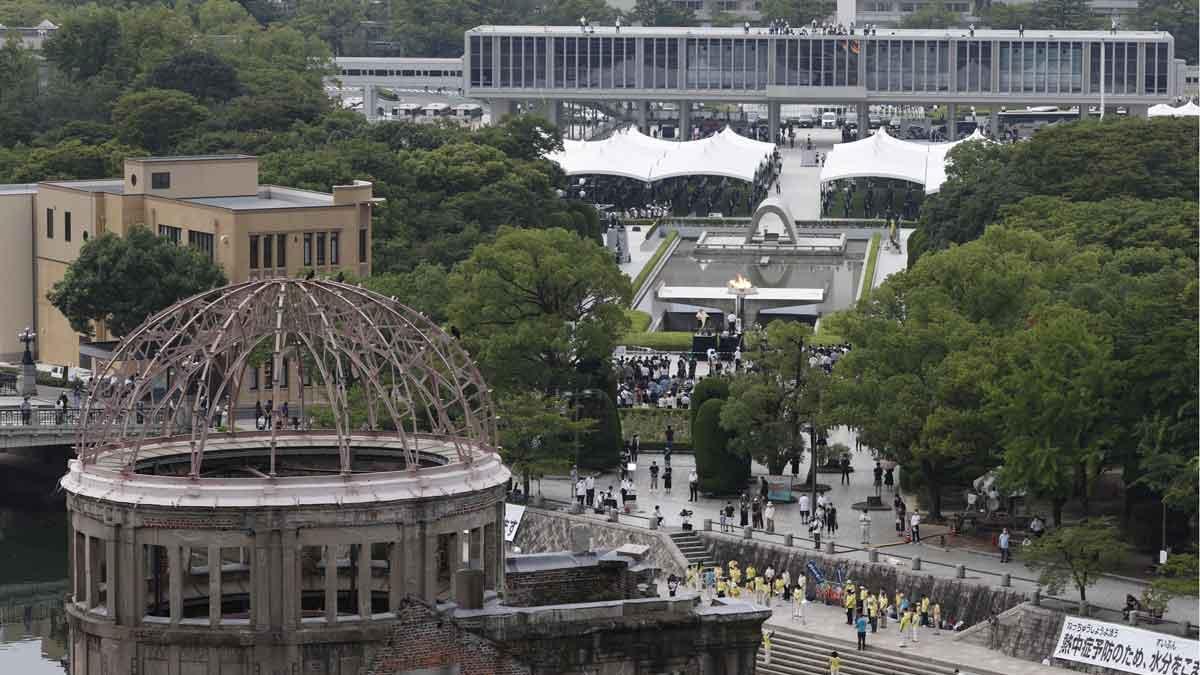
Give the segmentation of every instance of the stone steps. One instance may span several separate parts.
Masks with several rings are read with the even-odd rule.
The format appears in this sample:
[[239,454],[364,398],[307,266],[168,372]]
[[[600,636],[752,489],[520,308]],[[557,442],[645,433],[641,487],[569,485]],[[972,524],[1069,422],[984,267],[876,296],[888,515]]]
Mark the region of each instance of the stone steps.
[[857,651],[854,643],[811,633],[800,633],[801,628],[791,629],[772,625],[767,627],[775,632],[772,638],[772,661],[766,665],[764,649],[758,651],[757,672],[763,675],[827,675],[830,652],[837,650],[841,658],[843,675],[953,675],[956,666],[944,662],[932,661],[927,657],[907,654],[895,646],[899,638],[894,625],[881,632],[868,635],[868,649],[864,652]]
[[685,531],[681,532],[674,532],[669,535],[686,559],[689,567],[698,565],[702,567],[710,567],[716,564],[703,540],[698,537],[694,531]]

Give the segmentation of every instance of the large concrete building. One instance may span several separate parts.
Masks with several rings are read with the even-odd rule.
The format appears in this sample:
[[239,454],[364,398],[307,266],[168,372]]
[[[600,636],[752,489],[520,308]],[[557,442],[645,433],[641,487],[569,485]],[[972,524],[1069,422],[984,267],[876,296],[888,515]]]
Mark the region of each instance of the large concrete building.
[[[72,330],[66,318],[48,301],[47,294],[90,238],[106,233],[122,235],[131,227],[141,224],[181,245],[194,246],[217,263],[233,283],[276,276],[292,276],[307,268],[326,275],[366,276],[370,273],[371,215],[375,199],[370,182],[334,187],[331,194],[258,183],[258,159],[250,155],[132,158],[125,161],[122,177],[100,180],[50,181],[35,184],[0,186],[0,225],[4,245],[0,247],[0,279],[7,290],[0,298],[0,359],[12,360],[21,349],[15,332],[29,324],[38,332],[37,356],[41,362],[89,367],[93,356],[102,357],[107,351],[88,348],[89,339]],[[95,327],[95,341],[110,339],[103,325]]]
[[703,102],[766,104],[772,136],[780,123],[780,104],[836,104],[857,107],[860,120],[866,118],[869,105],[947,105],[953,118],[957,109],[1027,105],[1088,106],[1127,106],[1133,114],[1144,114],[1149,105],[1171,100],[1180,85],[1172,35],[1160,32],[970,30],[966,29],[924,30],[881,29],[868,35],[778,34],[763,28],[695,28],[482,26],[466,32],[466,95],[489,101],[495,118],[519,102],[544,109],[553,120],[563,101],[604,102],[613,108],[634,107],[639,125],[644,126],[650,102],[669,101],[680,104],[680,128],[690,129],[692,104]]

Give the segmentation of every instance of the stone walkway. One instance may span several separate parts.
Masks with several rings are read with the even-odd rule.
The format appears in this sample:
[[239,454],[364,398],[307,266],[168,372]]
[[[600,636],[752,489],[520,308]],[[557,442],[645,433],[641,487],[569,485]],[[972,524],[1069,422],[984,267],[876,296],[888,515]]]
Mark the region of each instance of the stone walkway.
[[[1034,574],[1020,562],[1020,550],[1014,552],[1015,562],[1001,564],[998,555],[941,545],[938,535],[947,528],[931,525],[922,526],[923,544],[909,544],[896,536],[893,511],[871,511],[870,545],[879,549],[880,562],[908,568],[912,556],[922,557],[922,572],[938,577],[952,577],[958,564],[966,565],[966,579],[993,586],[1000,585],[999,575],[1010,572],[1014,589],[1031,595],[1037,587]],[[695,465],[692,455],[673,455],[673,491],[669,496],[662,489],[650,492],[648,467],[654,462],[662,467],[664,458],[659,454],[642,453],[635,474],[638,510],[633,517],[622,517],[622,522],[644,526],[655,505],[660,506],[665,519],[664,528],[678,528],[681,522],[679,514],[682,509],[694,510],[693,523],[699,530],[704,519],[712,519],[717,530],[718,512],[726,500],[706,497],[695,503],[688,501],[687,475]],[[837,508],[840,530],[833,538],[840,555],[867,561],[869,552],[859,544],[858,514],[851,507],[874,493],[871,455],[866,450],[851,454],[854,470],[848,485],[839,485],[839,474],[820,474],[820,481],[833,487],[827,495]],[[1140,597],[1144,584],[1123,578],[1105,577],[1088,590],[1089,601],[1100,606],[1120,609],[1127,593]],[[780,543],[783,533],[794,533],[797,546],[812,546],[800,517],[798,503],[776,505],[776,535],[755,532],[754,537]],[[1200,622],[1200,609],[1193,600],[1177,599],[1171,603],[1167,619]],[[545,497],[564,502],[570,500],[569,481],[564,477],[541,480],[541,490]],[[854,449],[854,434],[846,428],[837,428],[830,437],[830,444],[840,443]],[[614,473],[599,474],[596,482],[598,490],[612,486],[619,489],[619,477]],[[756,463],[752,471],[755,485],[746,489],[756,495],[759,477],[767,475],[766,468]],[[807,466],[803,462],[795,482],[799,487],[807,473]],[[917,504],[915,496],[905,494],[904,498],[911,511]],[[767,477],[770,482],[788,482],[790,476]],[[1078,595],[1069,590],[1062,595],[1067,600],[1074,600]],[[882,501],[890,505],[893,496],[885,491]]]

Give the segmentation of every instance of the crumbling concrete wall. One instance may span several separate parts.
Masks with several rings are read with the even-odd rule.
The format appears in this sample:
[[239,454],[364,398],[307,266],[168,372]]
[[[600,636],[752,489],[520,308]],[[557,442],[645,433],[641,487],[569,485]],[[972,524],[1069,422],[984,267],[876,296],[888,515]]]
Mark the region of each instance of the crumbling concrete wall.
[[574,524],[587,527],[591,535],[593,550],[610,550],[631,543],[650,547],[646,560],[665,575],[674,574],[681,577],[685,576],[687,563],[681,552],[665,532],[616,523],[612,523],[595,516],[575,515],[561,512],[532,508],[527,508],[514,542],[524,553],[570,551],[573,547],[571,528]]

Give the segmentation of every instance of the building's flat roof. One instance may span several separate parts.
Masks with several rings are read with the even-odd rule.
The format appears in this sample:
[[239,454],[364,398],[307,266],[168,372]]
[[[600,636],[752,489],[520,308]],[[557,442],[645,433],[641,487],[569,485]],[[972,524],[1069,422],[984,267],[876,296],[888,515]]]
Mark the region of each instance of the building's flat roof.
[[35,194],[37,191],[37,184],[0,184],[0,195],[14,195]]
[[189,161],[215,161],[255,159],[255,156],[240,154],[228,154],[226,155],[201,155],[179,156],[156,156],[128,158],[127,161],[144,162],[166,162]]
[[355,65],[360,64],[364,65],[375,64],[416,65],[427,64],[437,64],[462,66],[462,58],[406,57],[335,57],[334,62],[340,65]]
[[271,209],[283,209],[328,207],[334,205],[332,195],[299,189],[274,186],[260,186],[257,195],[215,197],[183,198],[179,201],[201,205],[211,206],[236,211],[245,211]]
[[[586,34],[578,25],[570,26],[478,26],[467,31],[471,34],[509,34],[587,37],[594,35],[632,37],[650,36],[699,37],[801,37],[798,32],[789,36],[770,34],[767,26],[752,25],[748,34],[742,26],[728,27],[650,27],[622,26],[619,31],[612,25],[593,25]],[[1171,36],[1165,32],[1120,30],[1115,34],[1105,30],[1078,31],[1025,29],[1023,35],[1017,30],[976,29],[974,38],[979,39],[1072,39],[1149,40],[1153,39],[1166,40]],[[892,37],[921,38],[969,37],[969,27],[956,27],[947,29],[916,29],[878,28],[872,38]],[[855,35],[812,34],[808,37],[837,38],[860,38],[865,37],[859,29]]]
[[118,178],[116,179],[78,180],[56,181],[46,181],[45,184],[57,187],[62,187],[89,192],[100,192],[114,194],[123,194],[124,181]]

